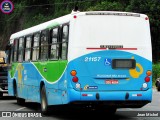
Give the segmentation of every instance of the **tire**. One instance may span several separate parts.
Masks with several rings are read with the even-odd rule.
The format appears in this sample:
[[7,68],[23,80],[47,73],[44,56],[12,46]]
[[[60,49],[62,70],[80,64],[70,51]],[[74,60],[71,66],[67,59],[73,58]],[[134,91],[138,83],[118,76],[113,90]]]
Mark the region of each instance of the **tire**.
[[17,96],[17,86],[15,81],[13,84],[13,92],[15,93],[13,93],[16,98]]
[[17,86],[15,82],[14,85],[14,96],[15,96],[17,100],[17,104],[20,105],[24,105],[25,103],[25,99],[21,98],[18,97]]
[[24,105],[25,103],[25,99],[22,98],[18,98],[17,96],[17,104],[20,105]]
[[44,84],[41,89],[41,95],[40,93],[41,99],[41,111],[44,115],[48,114],[48,104],[46,94],[46,90]]

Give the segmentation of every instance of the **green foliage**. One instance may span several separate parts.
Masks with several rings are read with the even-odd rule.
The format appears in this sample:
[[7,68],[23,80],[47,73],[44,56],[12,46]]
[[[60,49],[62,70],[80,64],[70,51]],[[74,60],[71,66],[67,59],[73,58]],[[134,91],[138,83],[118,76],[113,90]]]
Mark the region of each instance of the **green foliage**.
[[89,7],[87,10],[92,11],[90,10],[96,11],[97,10],[102,11],[100,10],[104,11],[106,10],[107,11],[120,11],[124,10],[124,7],[121,3],[117,2],[112,2],[105,1],[101,2],[94,6]]
[[21,2],[20,2],[16,4],[14,4],[15,9],[14,10],[11,14],[7,15],[9,14],[5,15],[7,14],[0,14],[0,37],[1,35],[0,40],[1,44],[0,45],[0,49],[3,50],[4,50],[5,47],[8,42],[8,40],[11,34],[17,31],[17,26],[19,25],[17,25],[21,17],[19,17],[23,15],[22,14],[24,11],[24,7],[21,7],[25,5],[25,2],[23,1]]
[[[31,15],[26,17],[25,20],[25,24],[23,25],[23,29],[26,29],[33,26],[40,24],[49,20],[51,20],[51,16],[43,16],[45,15],[38,13],[40,14]],[[32,22],[31,20],[32,18]]]
[[159,60],[160,60],[160,55],[159,57],[160,51],[160,46],[159,48],[160,44],[160,26],[159,28],[160,24],[160,0],[130,0],[130,2],[128,6],[126,7],[126,11],[130,11],[135,12],[147,14],[149,16],[151,31],[152,44],[153,52],[153,61],[155,62]]
[[155,85],[155,82],[158,77],[160,77],[160,63],[155,63],[157,64],[153,64],[152,69],[152,75],[153,85]]
[[159,22],[160,13],[159,15],[160,11],[160,1],[158,0],[131,0],[130,3],[126,9],[126,11],[131,11],[141,13],[147,14],[150,18],[150,22],[155,25],[158,26],[160,25],[160,20]]

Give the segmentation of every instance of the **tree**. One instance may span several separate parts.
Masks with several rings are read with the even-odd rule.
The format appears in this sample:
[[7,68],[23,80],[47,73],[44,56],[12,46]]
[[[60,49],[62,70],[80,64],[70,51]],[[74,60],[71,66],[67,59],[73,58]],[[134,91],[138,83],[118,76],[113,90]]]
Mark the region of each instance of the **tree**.
[[143,13],[149,16],[150,20],[151,36],[152,40],[153,56],[153,61],[157,61],[160,60],[160,33],[159,35],[160,31],[160,1],[158,0],[131,0],[130,3],[126,9],[126,11],[136,12],[141,13]]

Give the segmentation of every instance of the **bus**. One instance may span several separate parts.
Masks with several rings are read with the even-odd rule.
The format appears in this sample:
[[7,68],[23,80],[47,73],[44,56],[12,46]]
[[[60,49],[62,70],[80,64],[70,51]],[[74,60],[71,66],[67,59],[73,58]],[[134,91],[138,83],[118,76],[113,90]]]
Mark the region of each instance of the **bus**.
[[91,106],[91,109],[108,111],[115,113],[118,108],[140,108],[152,101],[152,52],[150,30],[149,19],[147,15],[139,13],[111,11],[87,11],[83,12],[75,12],[46,22],[18,32],[11,35],[9,46],[10,44],[8,63],[10,67],[8,77],[8,94],[12,96],[16,96],[17,102],[19,104],[23,104],[27,99],[41,104],[41,110],[44,114],[47,113],[50,106],[63,105],[79,107],[80,106]]

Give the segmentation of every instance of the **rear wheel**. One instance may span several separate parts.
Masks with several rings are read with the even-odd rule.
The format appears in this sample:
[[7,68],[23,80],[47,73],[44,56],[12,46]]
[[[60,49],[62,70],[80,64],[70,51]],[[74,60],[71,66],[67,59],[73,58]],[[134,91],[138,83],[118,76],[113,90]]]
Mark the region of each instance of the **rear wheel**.
[[21,98],[18,97],[17,86],[15,82],[14,83],[14,96],[15,96],[17,100],[17,104],[22,105],[26,104],[25,103],[25,99]]
[[17,96],[17,104],[22,105],[26,104],[25,103],[25,99],[22,98],[18,98]]
[[15,93],[13,93],[16,98],[17,96],[17,86],[15,81],[14,80],[13,87],[13,92]]
[[45,86],[43,85],[41,89],[41,110],[43,114],[48,114],[48,104],[46,94]]

